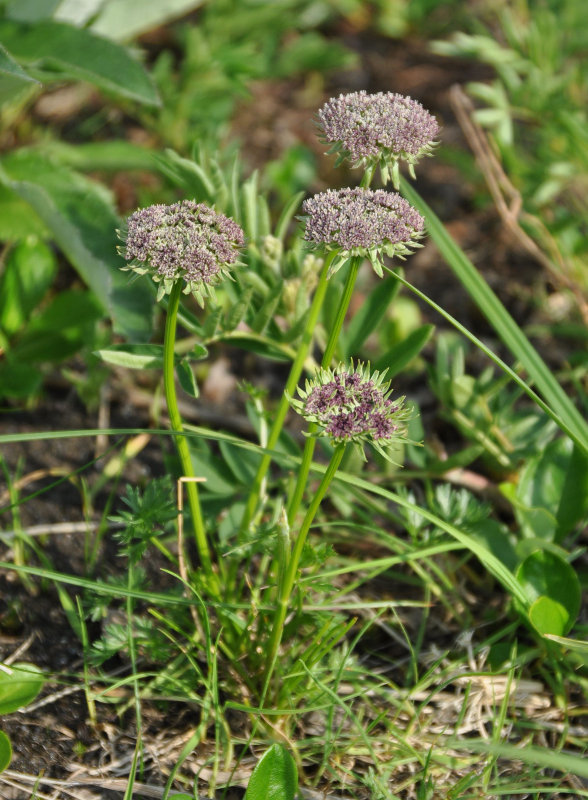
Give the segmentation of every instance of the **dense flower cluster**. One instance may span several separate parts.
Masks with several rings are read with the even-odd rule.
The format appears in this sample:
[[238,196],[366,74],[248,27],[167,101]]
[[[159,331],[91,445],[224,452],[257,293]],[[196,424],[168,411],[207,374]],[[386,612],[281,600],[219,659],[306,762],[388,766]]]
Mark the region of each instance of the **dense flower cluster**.
[[382,190],[373,190],[358,188],[346,188],[339,190],[329,190],[306,200],[302,206],[305,222],[304,240],[337,251],[340,257],[333,262],[331,272],[336,271],[349,256],[360,255],[369,259],[378,275],[382,276],[382,255],[403,257],[411,252],[410,248],[419,247],[418,239],[422,237],[425,225],[423,217],[400,195]]
[[398,160],[407,161],[410,173],[414,178],[414,165],[423,155],[430,155],[439,131],[438,121],[419,103],[409,97],[389,92],[368,95],[364,90],[330,99],[317,114],[322,141],[331,145],[330,152],[338,153],[337,165],[346,158],[355,166],[380,166],[384,183],[392,176],[394,186],[398,189],[399,179]]
[[320,435],[327,436],[336,444],[349,442],[369,443],[386,456],[384,449],[406,437],[407,410],[404,406],[404,397],[392,401],[389,397],[391,391],[389,382],[385,382],[383,373],[375,372],[370,375],[368,368],[361,364],[349,368],[341,364],[334,370],[321,368],[315,378],[306,381],[305,389],[297,389],[301,399],[292,399],[290,404],[308,421],[317,423],[322,430]]
[[212,291],[212,287],[224,276],[230,276],[230,269],[238,264],[239,249],[244,245],[244,233],[236,222],[203,204],[188,200],[168,205],[155,205],[136,211],[128,218],[123,255],[126,260],[131,262],[127,268],[141,274],[150,273],[154,281],[159,282],[158,299],[170,291],[174,283],[180,279],[185,281],[184,293],[193,293],[202,305],[204,296]]

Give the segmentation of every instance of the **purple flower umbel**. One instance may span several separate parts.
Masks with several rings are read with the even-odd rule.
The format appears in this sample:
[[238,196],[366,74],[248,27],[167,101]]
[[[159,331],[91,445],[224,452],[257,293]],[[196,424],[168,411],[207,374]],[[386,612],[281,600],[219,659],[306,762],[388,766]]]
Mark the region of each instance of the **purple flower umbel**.
[[176,280],[185,280],[184,294],[193,293],[202,306],[205,295],[210,293],[223,276],[229,276],[231,267],[238,265],[239,249],[244,245],[244,233],[236,222],[203,204],[188,200],[168,205],[155,205],[136,211],[128,218],[125,245],[121,252],[125,259],[131,263],[126,267],[140,274],[150,273],[154,281],[159,283],[158,300],[170,291]]
[[362,444],[369,443],[383,455],[389,457],[384,449],[406,439],[406,424],[409,411],[404,406],[404,397],[393,401],[389,399],[391,391],[389,382],[385,382],[383,373],[375,372],[370,375],[369,369],[360,363],[349,368],[341,364],[334,370],[321,368],[314,378],[306,381],[304,390],[298,388],[299,399],[291,399],[291,404],[307,421],[317,423],[322,430],[319,435],[328,437],[336,444],[351,442]]
[[337,166],[346,158],[355,166],[380,166],[383,182],[387,183],[391,174],[395,188],[399,186],[399,159],[407,162],[410,174],[414,178],[414,166],[423,155],[430,155],[439,132],[439,125],[433,116],[418,102],[409,97],[389,92],[368,95],[364,90],[330,99],[318,113],[318,123],[322,133],[321,140],[331,145],[329,152],[338,152]]
[[382,255],[402,257],[411,253],[411,248],[419,247],[418,240],[424,233],[424,218],[400,195],[382,190],[374,190],[359,188],[346,188],[339,190],[329,190],[306,200],[302,206],[306,225],[304,235],[306,241],[338,252],[340,256],[332,263],[331,274],[337,270],[348,257],[360,255],[369,259],[378,275],[382,277]]

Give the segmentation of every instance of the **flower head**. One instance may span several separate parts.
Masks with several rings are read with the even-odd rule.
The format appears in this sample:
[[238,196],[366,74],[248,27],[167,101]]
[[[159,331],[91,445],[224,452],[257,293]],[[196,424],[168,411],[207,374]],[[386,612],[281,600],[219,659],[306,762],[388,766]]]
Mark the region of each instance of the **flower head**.
[[379,164],[384,184],[391,176],[396,189],[399,185],[399,160],[407,161],[410,174],[414,178],[414,166],[422,156],[431,154],[439,129],[437,121],[420,103],[408,97],[390,92],[369,95],[364,90],[330,99],[318,112],[318,123],[322,133],[321,140],[331,145],[330,152],[338,152],[337,165],[347,158],[354,166],[375,167]]
[[125,268],[141,274],[150,273],[154,281],[159,282],[158,299],[170,292],[174,283],[179,280],[185,280],[184,294],[193,293],[202,306],[204,296],[211,293],[215,285],[225,276],[230,276],[230,269],[238,264],[239,249],[244,245],[244,233],[236,222],[204,204],[188,200],[168,205],[155,205],[135,211],[128,219],[124,247],[121,251],[125,259],[131,263]]
[[305,222],[304,240],[315,245],[321,245],[340,254],[331,267],[331,274],[337,270],[348,257],[361,255],[369,259],[378,275],[382,277],[382,254],[402,258],[411,252],[410,248],[419,247],[418,240],[424,233],[424,218],[400,195],[382,190],[372,190],[360,188],[346,188],[339,190],[328,190],[304,201],[302,206]]
[[406,424],[409,412],[405,407],[403,397],[392,401],[389,396],[391,392],[390,383],[385,381],[384,373],[375,372],[370,374],[369,369],[359,362],[355,368],[353,362],[349,368],[341,364],[334,370],[321,368],[314,378],[306,381],[304,390],[298,388],[299,399],[291,399],[292,406],[308,421],[317,423],[321,429],[319,435],[328,437],[336,444],[352,442],[361,444],[368,443],[386,457],[385,449],[396,444],[401,440],[406,440]]

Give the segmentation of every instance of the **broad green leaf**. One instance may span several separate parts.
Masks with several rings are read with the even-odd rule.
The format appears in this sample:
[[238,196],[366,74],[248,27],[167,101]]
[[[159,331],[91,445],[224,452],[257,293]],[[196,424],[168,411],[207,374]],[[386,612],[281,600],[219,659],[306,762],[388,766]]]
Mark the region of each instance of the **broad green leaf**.
[[[517,520],[526,536],[535,536],[553,541],[558,527],[557,514],[560,506],[563,488],[571,457],[572,443],[569,439],[560,437],[543,448],[540,454],[528,459],[521,471],[517,485],[514,509]],[[582,497],[577,503],[585,503],[586,498]]]
[[62,0],[9,0],[6,4],[5,13],[6,17],[13,20],[31,22],[36,22],[40,20],[50,19],[59,4]]
[[18,331],[29,319],[31,314],[43,297],[51,284],[56,273],[57,265],[53,252],[42,242],[31,237],[16,245],[10,252],[6,260],[0,280],[0,330],[9,337]]
[[12,757],[12,748],[10,740],[6,734],[0,729],[0,772],[4,771],[10,764]]
[[529,619],[534,628],[541,634],[561,635],[565,632],[568,626],[569,618],[569,614],[562,604],[544,595],[540,595],[532,604],[529,609]]
[[41,385],[42,377],[38,367],[31,364],[14,362],[11,357],[11,352],[7,356],[0,361],[0,397],[22,398],[34,395]]
[[136,0],[107,0],[102,11],[92,25],[92,31],[119,41],[125,41],[135,38],[142,33],[149,31],[202,5],[203,0],[147,0],[141,0],[139,12]]
[[528,374],[530,381],[552,410],[560,427],[577,443],[584,453],[588,453],[588,424],[572,400],[566,393],[552,370],[548,367],[481,275],[450,235],[436,215],[406,180],[402,180],[401,188],[404,195],[426,218],[428,232],[437,245],[442,256],[493,327],[500,338]]
[[356,355],[370,334],[376,329],[383,319],[390,304],[398,292],[401,285],[395,276],[389,276],[383,281],[377,284],[366,300],[355,314],[345,331],[343,348],[348,356]]
[[[561,635],[566,634],[574,624],[580,608],[581,598],[581,587],[577,574],[571,565],[556,553],[546,550],[536,550],[527,557],[518,568],[516,576],[526,595],[531,606],[543,596],[552,602],[541,601],[536,608],[532,622],[540,632]],[[542,629],[543,624],[546,628]]]
[[68,24],[52,21],[42,21],[32,25],[5,20],[0,22],[0,38],[7,49],[18,61],[42,71],[43,80],[85,80],[104,90],[149,106],[159,106],[160,102],[151,79],[141,64],[122,46],[84,29],[76,28]]
[[588,510],[588,455],[575,445],[568,462],[556,514],[557,520],[557,528],[554,541],[561,542],[585,516]]
[[298,780],[296,766],[294,760],[284,747],[275,743],[263,756],[256,766],[250,778],[244,800],[293,800],[297,790]]
[[54,163],[86,172],[99,170],[108,172],[136,170],[147,171],[157,171],[159,167],[157,155],[153,150],[122,140],[108,140],[110,141],[91,142],[71,144],[63,141],[44,142],[40,151],[42,156],[51,158]]
[[199,395],[198,387],[194,373],[188,360],[182,359],[176,366],[176,371],[180,385],[184,391],[193,398],[197,398]]
[[26,73],[19,64],[15,61],[0,43],[0,73],[8,75],[26,83],[37,83],[37,81]]
[[81,27],[91,20],[101,9],[105,4],[106,0],[60,0],[58,7],[53,15],[53,19]]
[[45,225],[33,209],[13,191],[8,187],[0,184],[0,241],[7,242],[15,242],[32,235],[44,239],[49,238],[49,234]]
[[420,352],[431,336],[434,330],[434,325],[429,324],[425,324],[410,333],[403,341],[398,343],[386,353],[378,359],[374,366],[374,368],[380,371],[387,369],[386,377],[390,379],[402,371]]
[[40,313],[32,318],[9,352],[10,357],[14,363],[25,363],[60,362],[77,352],[84,344],[93,342],[95,325],[102,315],[102,310],[94,295],[89,291],[67,290],[55,295],[50,304]]
[[144,340],[151,335],[154,303],[146,281],[136,281],[130,284],[128,274],[119,270],[125,263],[116,250],[118,243],[115,230],[121,226],[111,195],[105,188],[77,173],[53,164],[36,152],[24,150],[3,158],[0,168],[0,180],[15,192],[33,208],[51,232],[55,240],[96,296],[102,307],[113,319],[115,331],[132,340]]
[[107,363],[132,369],[138,369],[163,368],[163,345],[155,344],[117,344],[95,351],[95,354]]
[[22,663],[9,665],[0,664],[0,715],[9,714],[30,703],[37,697],[45,682],[45,677],[39,668],[31,664]]

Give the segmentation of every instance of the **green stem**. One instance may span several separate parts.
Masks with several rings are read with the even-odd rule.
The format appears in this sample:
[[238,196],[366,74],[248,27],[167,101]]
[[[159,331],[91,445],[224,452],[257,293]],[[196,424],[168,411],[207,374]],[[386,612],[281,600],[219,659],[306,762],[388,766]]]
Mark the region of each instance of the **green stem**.
[[346,445],[344,443],[336,446],[330,461],[312,501],[307,510],[295,542],[294,547],[285,567],[283,579],[280,584],[278,592],[278,600],[268,648],[265,676],[261,705],[263,704],[275,665],[282,637],[284,622],[287,614],[288,606],[298,571],[299,564],[309,531],[324,495],[340,464],[344,454]]
[[[299,380],[313,340],[318,318],[324,299],[328,283],[327,279],[330,266],[336,254],[332,251],[326,258],[323,265],[310,309],[308,318],[296,356],[293,362],[285,389],[275,413],[273,423],[268,438],[266,446],[268,450],[272,450],[278,441],[289,406],[289,397],[294,395]],[[251,522],[259,501],[262,486],[272,459],[271,453],[264,453],[255,477],[241,523],[240,536],[244,534]]]
[[[359,269],[363,260],[361,256],[352,257],[349,271],[333,327],[330,333],[324,353],[321,365],[325,369],[329,367],[333,358],[340,334],[349,306]],[[292,526],[300,506],[307,482],[316,442],[315,434],[318,428],[317,423],[310,423],[303,453],[301,465],[298,474],[294,493],[288,506],[288,522]]]
[[[181,291],[181,284],[178,280],[174,285],[170,294],[167,311],[164,342],[164,361],[163,368],[165,392],[171,428],[174,432],[183,432],[183,427],[182,419],[178,408],[175,381],[174,348],[175,344],[178,311]],[[186,487],[189,505],[193,522],[196,545],[202,567],[207,576],[216,580],[212,568],[211,558],[205,532],[197,486],[196,482],[187,482]],[[174,437],[181,463],[183,475],[187,477],[196,477],[187,441],[184,435],[180,434]]]

